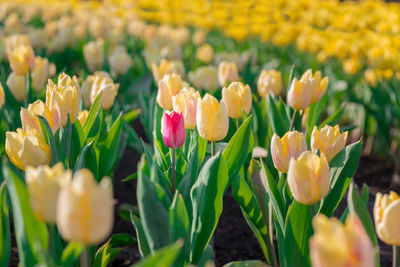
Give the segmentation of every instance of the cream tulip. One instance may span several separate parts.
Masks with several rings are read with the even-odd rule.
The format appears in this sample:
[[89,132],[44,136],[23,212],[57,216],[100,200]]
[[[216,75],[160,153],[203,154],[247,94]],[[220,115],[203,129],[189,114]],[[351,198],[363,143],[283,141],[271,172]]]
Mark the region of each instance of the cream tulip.
[[282,76],[280,72],[275,70],[268,70],[270,71],[263,70],[260,75],[257,81],[257,86],[258,92],[261,97],[267,97],[267,96],[269,92],[273,92],[275,95],[279,95],[281,93],[282,85]]
[[27,97],[26,82],[25,84],[26,80],[24,75],[19,75],[14,72],[12,72],[8,77],[6,83],[6,84],[11,92],[15,99],[21,102],[25,101]]
[[201,99],[200,94],[195,89],[191,87],[192,88],[184,88],[176,95],[172,97],[173,109],[177,112],[183,114],[185,127],[187,129],[193,130],[196,126],[197,106],[198,101]]
[[235,82],[239,80],[239,76],[237,66],[234,64],[236,63],[223,61],[218,65],[218,79],[220,86],[225,86],[230,82]]
[[35,66],[31,74],[32,81],[32,85],[33,89],[37,92],[40,92],[43,88],[48,77],[49,67],[49,63],[47,58],[36,57],[35,60]]
[[178,74],[174,73],[170,74],[166,74],[158,83],[158,89],[156,98],[156,102],[158,103],[160,107],[164,109],[171,110],[173,107],[172,97],[179,93],[179,91],[181,91],[183,87],[183,83],[181,78]]
[[340,133],[339,124],[333,127],[326,124],[320,131],[315,125],[311,137],[311,147],[313,152],[317,152],[318,150],[326,155],[327,159],[329,162],[342,150],[343,150],[347,142],[348,132]]
[[97,70],[98,70],[102,69],[103,65],[104,57],[104,41],[101,39],[96,39],[98,40],[87,43],[84,47],[84,56],[88,69],[93,72]]
[[226,88],[225,86],[222,90],[222,102],[224,102],[227,112],[229,117],[234,118],[241,118],[243,114],[242,112],[246,113],[246,114],[250,113],[252,104],[252,96],[250,87],[240,82],[233,82]]
[[397,193],[392,191],[388,194],[377,193],[374,206],[373,212],[375,224],[376,231],[378,236],[381,240],[387,244],[391,245],[400,246],[400,229],[398,223],[400,216],[400,199]]

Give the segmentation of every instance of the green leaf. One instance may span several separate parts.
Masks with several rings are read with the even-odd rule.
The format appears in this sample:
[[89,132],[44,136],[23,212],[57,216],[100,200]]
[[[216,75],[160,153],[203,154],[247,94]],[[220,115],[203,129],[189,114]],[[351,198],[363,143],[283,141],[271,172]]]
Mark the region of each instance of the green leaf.
[[151,253],[154,253],[158,249],[162,248],[170,243],[169,228],[168,222],[169,218],[168,210],[163,203],[161,203],[155,183],[151,181],[151,180],[140,172],[139,173],[137,188],[137,198],[140,217],[143,228]]
[[51,151],[51,161],[50,165],[52,166],[56,164],[58,162],[57,155],[57,151],[54,137],[52,133],[52,131],[47,121],[44,117],[40,116],[38,116],[41,126],[43,135],[45,139],[45,141],[49,144]]
[[133,267],[152,267],[156,266],[165,267],[173,266],[174,261],[175,261],[179,254],[183,245],[183,241],[182,240],[178,240],[178,241],[161,249],[157,251],[152,255],[148,256],[144,259],[138,263],[132,266]]
[[267,102],[267,113],[269,120],[269,124],[271,125],[273,132],[280,136],[281,137],[287,132],[290,126],[289,123],[289,118],[288,118],[286,113],[283,114],[279,111],[275,102],[271,95],[269,94]]
[[141,109],[137,108],[139,109],[133,109],[124,114],[123,118],[125,122],[129,123],[133,122],[136,118],[138,118],[141,113]]
[[294,201],[289,208],[286,220],[285,235],[284,247],[285,251],[285,257],[287,266],[311,266],[310,264],[309,249],[308,242],[313,233],[312,222],[312,218],[311,207],[307,205],[302,204],[294,200]]
[[181,238],[185,239],[188,233],[189,225],[189,218],[182,195],[177,191],[175,195],[174,199],[169,210],[169,229],[171,240],[173,242]]
[[266,267],[270,266],[263,262],[258,260],[249,260],[245,261],[236,261],[230,262],[222,266],[225,267]]
[[14,168],[7,161],[3,161],[3,175],[6,182],[8,192],[11,200],[15,233],[17,244],[20,263],[23,266],[33,266],[39,262],[41,256],[48,247],[49,236],[45,224],[36,220],[30,205],[28,192],[20,173]]
[[89,132],[90,132],[95,122],[98,117],[99,110],[101,109],[100,102],[102,93],[100,93],[90,107],[88,117],[83,126],[83,129],[86,136],[89,136]]
[[236,132],[230,140],[223,153],[227,165],[229,176],[231,177],[235,176],[240,169],[243,165],[246,159],[249,150],[250,142],[252,116],[249,116]]
[[93,264],[93,267],[107,267],[110,262],[120,253],[130,245],[134,243],[135,243],[135,239],[130,235],[128,234],[113,234],[108,241],[97,250]]
[[70,155],[70,167],[74,166],[80,154],[85,141],[86,136],[80,123],[78,119],[74,124],[72,124],[71,146]]
[[92,149],[94,140],[84,147],[83,148],[73,168],[74,172],[80,169],[85,167],[85,161],[87,156],[90,152]]
[[67,158],[68,160],[70,155],[71,149],[72,131],[72,127],[70,118],[68,115],[67,119],[67,123],[64,128],[60,127],[59,130],[62,135],[61,135],[59,144],[57,144],[58,160],[64,162]]
[[320,129],[326,125],[330,125],[333,126],[339,122],[339,120],[343,113],[345,109],[344,105],[334,112],[331,116],[326,119],[320,124],[318,128]]
[[334,212],[338,206],[344,195],[346,191],[357,168],[361,154],[362,150],[362,145],[360,141],[346,147],[334,157],[330,163],[330,186],[331,188],[328,194],[322,202],[319,213],[320,212],[330,217]]
[[229,182],[227,166],[223,156],[219,153],[207,161],[201,170],[197,180],[191,191],[191,195],[193,210],[193,217],[190,241],[191,239],[190,262],[195,264],[199,261],[215,229],[222,211],[223,201],[223,195],[227,187]]
[[150,254],[150,250],[143,227],[143,226],[139,218],[131,212],[130,214],[131,220],[132,223],[136,231],[136,236],[138,241],[138,245],[139,251],[142,257],[144,257]]
[[62,266],[70,267],[74,266],[74,264],[79,258],[84,248],[84,245],[78,242],[75,242],[73,241],[69,243],[63,251],[60,262],[61,267]]
[[7,202],[6,187],[5,182],[3,182],[0,187],[0,266],[9,266],[9,263],[11,251],[11,240],[9,211],[9,207]]

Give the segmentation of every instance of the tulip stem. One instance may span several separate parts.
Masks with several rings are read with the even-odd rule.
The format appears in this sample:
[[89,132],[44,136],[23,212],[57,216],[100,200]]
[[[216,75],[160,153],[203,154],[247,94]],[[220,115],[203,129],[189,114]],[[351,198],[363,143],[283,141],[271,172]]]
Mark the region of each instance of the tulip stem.
[[398,247],[395,245],[391,246],[393,247],[393,262],[392,266],[394,267],[398,267],[399,263],[398,260],[399,262]]
[[172,163],[172,167],[171,182],[171,187],[172,195],[175,195],[175,189],[176,191],[175,186],[175,150],[173,147],[172,152],[171,159]]
[[237,118],[235,119],[236,123],[236,128],[238,131],[239,127],[239,119]]
[[90,266],[89,255],[89,248],[86,246],[85,245],[81,253],[80,258],[80,267],[88,267]]
[[297,109],[296,111],[295,109],[291,120],[289,131],[292,131],[296,117],[297,113]]
[[215,149],[216,151],[215,146],[215,142],[213,141],[211,141],[211,153],[212,157],[215,156],[216,152]]

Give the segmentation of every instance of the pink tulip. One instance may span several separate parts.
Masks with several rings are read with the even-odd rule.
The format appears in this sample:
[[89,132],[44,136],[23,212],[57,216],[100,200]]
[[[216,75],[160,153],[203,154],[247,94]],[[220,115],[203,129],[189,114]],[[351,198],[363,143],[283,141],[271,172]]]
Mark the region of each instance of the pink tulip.
[[162,118],[161,129],[162,134],[164,143],[167,147],[175,149],[180,147],[184,144],[185,140],[185,133],[184,118],[182,114],[174,111],[170,113],[165,112]]

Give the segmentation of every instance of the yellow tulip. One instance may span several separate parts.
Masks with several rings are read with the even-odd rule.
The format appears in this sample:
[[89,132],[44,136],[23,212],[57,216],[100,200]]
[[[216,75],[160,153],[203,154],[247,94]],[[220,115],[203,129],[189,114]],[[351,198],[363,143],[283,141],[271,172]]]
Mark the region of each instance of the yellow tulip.
[[306,108],[310,105],[312,88],[312,82],[309,80],[305,80],[294,78],[292,82],[289,90],[287,96],[287,101],[290,106],[297,111],[302,110]]
[[195,88],[207,90],[205,91],[212,91],[218,88],[219,84],[218,81],[218,70],[215,66],[209,65],[210,66],[205,66],[197,68],[195,71],[189,72],[188,77],[189,81],[193,84]]
[[110,64],[110,68],[112,72],[118,75],[122,75],[126,73],[132,65],[132,60],[125,47],[123,46],[117,46],[113,51],[108,58],[109,64]]
[[203,45],[197,48],[196,53],[196,58],[201,61],[208,64],[212,62],[214,55],[214,51],[211,45],[207,44],[203,44]]
[[113,224],[114,214],[114,204],[111,179],[105,176],[98,185],[92,173],[87,169],[81,169],[75,173],[72,181],[61,189],[57,203],[57,211],[56,220],[58,229],[62,237],[68,241],[76,241],[88,245],[96,245],[103,241],[111,232]]
[[193,33],[192,40],[195,45],[198,46],[204,43],[206,38],[206,32],[200,29],[197,30]]
[[281,91],[282,87],[282,77],[280,72],[275,70],[268,70],[270,71],[263,70],[260,75],[257,82],[257,86],[258,92],[261,97],[267,97],[267,96],[269,92],[273,92],[275,95],[279,95]]
[[38,100],[33,103],[29,104],[27,109],[21,108],[20,114],[21,122],[23,129],[26,130],[29,128],[36,129],[40,133],[42,133],[41,125],[38,116],[41,116],[45,118],[49,124],[50,128],[51,128],[53,133],[55,133],[61,125],[60,117],[58,112],[51,112],[42,100]]
[[96,39],[98,40],[87,43],[84,47],[84,56],[88,69],[93,72],[97,70],[99,70],[103,67],[104,55],[104,41],[101,39]]
[[84,111],[80,111],[78,117],[78,119],[81,125],[83,126],[87,120],[89,113],[89,111],[87,110],[82,110]]
[[70,181],[72,177],[71,171],[64,169],[63,165],[60,162],[52,167],[46,165],[35,168],[28,165],[26,169],[25,178],[30,199],[30,203],[35,216],[38,220],[53,224],[56,222],[57,200],[61,187]]
[[379,238],[387,244],[399,246],[400,244],[400,231],[398,223],[398,219],[400,218],[400,199],[397,193],[391,191],[390,194],[384,194],[378,193],[376,196],[373,213],[375,222],[376,231]]
[[337,218],[328,218],[322,214],[318,214],[313,220],[314,234],[310,239],[310,254],[311,262],[313,267],[375,267],[375,250],[370,239],[358,217],[354,215],[349,215],[346,220],[345,224],[341,223]]
[[184,64],[180,61],[170,61],[163,59],[160,64],[161,65],[152,64],[152,71],[154,79],[157,84],[166,74],[170,74],[175,73],[181,76],[182,77],[185,73]]
[[27,71],[33,69],[35,64],[35,55],[33,50],[31,46],[21,45],[20,45],[8,51],[7,52],[8,57],[10,64],[10,66],[13,71],[14,72],[19,75],[25,75],[29,72]]
[[288,173],[289,163],[292,158],[296,159],[305,151],[307,151],[307,144],[305,139],[304,134],[297,131],[291,131],[293,132],[288,132],[281,138],[276,134],[274,134],[271,140],[271,153],[274,165],[277,170],[283,173]]
[[51,113],[58,112],[60,117],[62,127],[65,126],[69,115],[72,123],[75,121],[79,113],[81,100],[81,96],[79,84],[75,76],[71,77],[64,73],[60,73],[57,84],[53,83],[50,79],[48,82],[46,94],[46,105],[50,110]]
[[28,35],[22,34],[12,34],[14,35],[7,36],[4,40],[6,51],[11,51],[15,48],[22,45],[27,47],[31,46],[30,40]]
[[19,75],[14,72],[12,72],[8,77],[6,83],[6,84],[11,92],[15,99],[21,102],[25,101],[27,97],[26,83],[25,82],[26,80],[24,75]]
[[302,75],[302,76],[300,80],[303,81],[310,81],[311,85],[311,97],[310,104],[316,103],[316,102],[320,100],[326,91],[329,82],[328,77],[326,77],[322,78],[322,75],[320,71],[315,72],[313,76],[312,71],[313,70],[309,69]]
[[183,83],[180,76],[175,73],[171,73],[173,74],[166,74],[158,83],[158,89],[156,98],[156,102],[160,105],[160,107],[164,109],[171,110],[173,107],[172,97],[176,95],[180,91],[181,91],[183,87]]
[[241,118],[243,114],[242,115],[243,110],[247,115],[250,112],[252,104],[252,99],[251,90],[248,84],[247,86],[240,82],[233,82],[226,88],[225,86],[222,90],[222,102],[224,102],[229,117],[234,118]]
[[27,166],[31,166],[36,167],[40,165],[47,165],[50,163],[51,155],[50,148],[41,135],[36,129],[29,128],[25,130],[18,128],[16,132],[12,132],[10,131],[6,132],[6,139],[5,148],[7,155],[13,164],[19,168],[19,169],[24,170]]
[[340,133],[339,124],[333,127],[326,124],[320,131],[315,125],[311,137],[311,147],[314,153],[318,150],[326,155],[326,157],[329,162],[345,147],[347,140],[348,132]]
[[92,89],[94,82],[98,76],[105,78],[110,78],[109,74],[107,72],[101,71],[97,71],[92,75],[88,75],[85,80],[82,84],[81,89],[81,94],[84,101],[84,107],[88,109],[89,109],[92,103],[91,99],[91,95]]
[[218,80],[220,85],[222,86],[226,86],[228,82],[235,82],[239,80],[238,70],[236,65],[234,64],[236,63],[223,61],[218,65]]
[[179,113],[183,113],[185,128],[188,129],[193,130],[196,126],[197,105],[199,100],[201,99],[200,94],[196,90],[192,88],[183,88],[179,93],[172,97],[173,107],[174,110]]
[[297,159],[293,158],[290,159],[287,180],[288,180],[288,184],[294,198],[300,203],[309,205],[317,202],[326,196],[330,188],[329,167],[328,162],[324,154],[318,155],[310,151],[305,151]]
[[49,67],[49,63],[47,58],[36,57],[35,60],[35,65],[33,70],[31,74],[32,82],[32,86],[36,92],[40,92],[43,88],[48,77]]
[[229,118],[225,106],[223,102],[219,103],[216,98],[208,94],[206,94],[203,99],[198,102],[197,111],[197,119],[196,117],[197,125],[197,129],[201,137],[206,140],[213,141],[218,141],[223,139],[227,134],[229,127]]
[[0,109],[2,108],[5,102],[5,95],[3,86],[2,86],[0,82]]
[[90,99],[92,104],[96,99],[97,97],[101,92],[101,97],[100,104],[103,109],[106,110],[110,109],[114,103],[116,97],[118,92],[119,86],[119,84],[114,84],[112,80],[110,78],[102,76],[96,76],[94,80],[92,85]]

